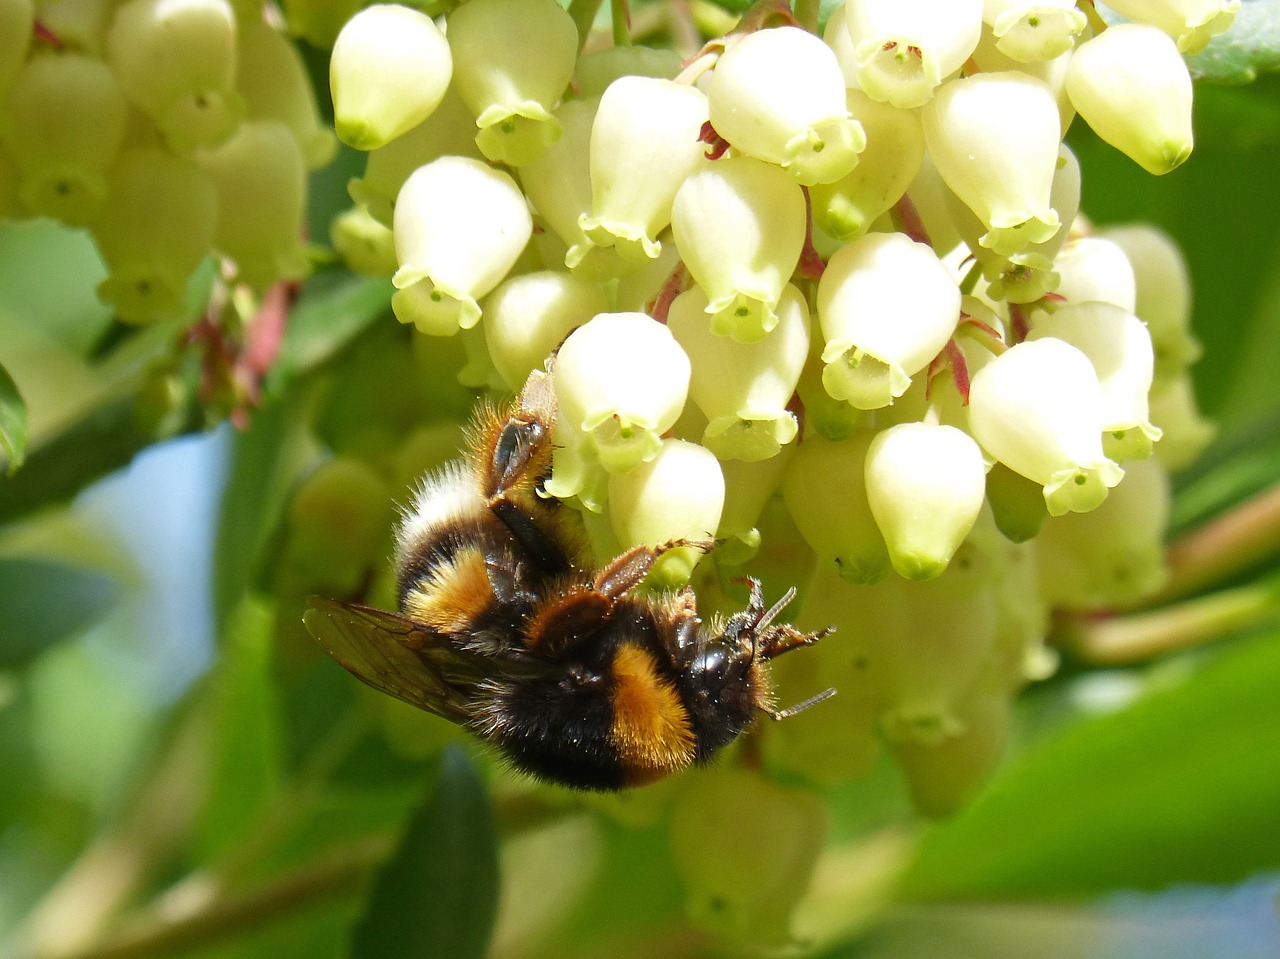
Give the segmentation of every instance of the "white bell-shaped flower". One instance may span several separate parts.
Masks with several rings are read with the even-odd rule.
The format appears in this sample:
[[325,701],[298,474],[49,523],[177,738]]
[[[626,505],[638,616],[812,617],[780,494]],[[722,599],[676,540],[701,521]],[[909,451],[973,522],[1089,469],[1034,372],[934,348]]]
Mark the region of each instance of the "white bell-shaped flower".
[[330,82],[337,135],[344,143],[361,150],[373,150],[410,131],[433,113],[449,87],[453,66],[449,43],[431,18],[420,11],[398,4],[375,4],[363,9],[344,24],[333,46],[330,63]]
[[985,467],[982,452],[970,436],[955,427],[921,422],[897,424],[879,433],[869,447],[864,470],[868,502],[885,541],[895,570],[903,577],[914,580],[932,579],[942,572],[975,523],[985,497]]
[[551,112],[572,79],[578,46],[578,33],[571,15],[554,0],[470,0],[449,14],[447,37],[454,61],[453,81],[460,96],[476,118],[478,146],[488,159],[517,167],[529,162],[560,135],[559,124]]
[[1152,444],[1160,438],[1160,430],[1149,422],[1148,395],[1152,384],[1154,359],[1151,340],[1144,324],[1131,312],[1109,302],[1089,301],[1064,305],[1048,316],[1037,319],[1028,339],[1056,338],[1074,346],[1086,355],[1093,365],[1101,388],[1101,427],[1104,432],[1103,447],[1108,456],[1117,460],[1140,459],[1150,454]]
[[820,568],[836,572],[843,578],[855,583],[871,584],[885,576],[890,568],[889,554],[869,505],[865,482],[865,462],[868,449],[877,434],[873,429],[857,429],[846,439],[830,441],[817,434],[807,434],[791,459],[782,482],[784,502],[803,539],[818,556]]
[[[677,539],[704,541],[713,539],[720,522],[725,499],[725,480],[715,456],[704,447],[683,440],[671,438],[662,441],[655,457],[609,479],[608,512],[613,530],[622,548],[645,544],[655,546]],[[703,554],[698,548],[682,547],[664,554],[650,574],[650,585],[677,588],[687,583],[694,567]]]
[[791,445],[781,448],[779,454],[767,459],[750,462],[739,460],[720,460],[725,483],[725,505],[716,534],[717,541],[716,558],[719,566],[739,566],[748,562],[757,552],[762,542],[761,517],[779,487],[786,468],[796,447]]
[[1102,453],[1102,393],[1094,367],[1082,351],[1059,339],[1049,337],[1015,345],[978,371],[970,384],[969,424],[973,436],[989,454],[1016,472],[1043,486],[1046,505],[1051,515],[1092,510],[1104,500],[1109,489],[1121,481],[1123,470]]
[[1217,436],[1217,429],[1214,423],[1203,416],[1198,406],[1191,377],[1186,373],[1151,394],[1149,402],[1150,419],[1162,432],[1161,441],[1155,445],[1155,456],[1166,469],[1176,472],[1191,465]]
[[679,53],[671,49],[630,44],[625,46],[611,46],[594,50],[579,57],[574,76],[577,97],[598,99],[614,81],[624,76],[641,76],[665,79],[675,79],[682,69],[683,61]]
[[1003,72],[1020,72],[1039,80],[1047,86],[1053,95],[1059,111],[1061,136],[1065,137],[1076,115],[1075,110],[1066,91],[1066,77],[1074,47],[1052,59],[1022,62],[1010,57],[1000,49],[989,32],[985,30],[972,58],[978,72],[990,73]]
[[621,260],[615,248],[594,246],[583,232],[580,222],[592,209],[592,193],[590,146],[593,126],[599,99],[567,99],[553,112],[562,131],[556,142],[546,147],[535,159],[521,167],[518,172],[520,182],[535,211],[567,249],[563,259],[575,275],[593,279],[610,279],[644,267]]
[[0,140],[17,171],[16,196],[31,213],[55,217],[72,226],[85,226],[94,220],[107,193],[107,171],[124,143],[128,105],[108,66],[100,60],[72,52],[40,51],[31,56],[17,73],[0,121]]
[[848,108],[864,129],[867,143],[852,171],[833,183],[815,185],[809,188],[815,224],[835,240],[847,242],[865,234],[874,222],[900,200],[918,173],[924,158],[925,144],[918,111],[899,109],[887,103],[874,100],[860,90],[848,89],[846,95]]
[[763,339],[747,344],[715,334],[713,320],[706,315],[707,295],[696,286],[677,297],[670,307],[667,325],[689,357],[693,367],[689,393],[708,420],[702,443],[723,459],[762,460],[773,456],[797,435],[797,421],[788,409],[808,353],[810,324],[806,303],[793,285],[785,286],[777,308],[778,323]]
[[1074,0],[984,0],[984,22],[990,27],[999,50],[1015,61],[1028,62],[1052,60],[1074,47],[1076,37],[1085,29],[1087,22],[1085,15],[1076,6]]
[[1113,242],[1096,236],[1083,236],[1072,240],[1064,246],[1055,260],[1054,267],[1060,278],[1056,292],[1069,304],[1096,301],[1111,303],[1131,313],[1136,309],[1135,273],[1122,248]]
[[960,291],[953,277],[928,245],[916,243],[900,233],[875,233],[856,240],[834,253],[818,285],[818,313],[824,337],[822,383],[829,394],[860,409],[877,409],[888,405],[905,392],[913,376],[926,366],[947,344],[959,319]]
[[610,473],[620,473],[654,458],[661,447],[661,437],[677,420],[687,399],[690,377],[690,360],[666,326],[642,313],[601,313],[569,335],[557,353],[554,378],[558,402],[557,433],[586,434],[592,452]]
[[1154,458],[1128,465],[1125,478],[1098,508],[1086,514],[1069,514],[1048,520],[1036,540],[1036,556],[1040,574],[1038,587],[1045,599],[1055,608],[1089,610],[1134,604],[1161,586],[1166,578],[1164,555],[1171,496],[1169,479],[1165,467]]
[[874,99],[888,102],[899,108],[917,108],[927,102],[941,83],[959,69],[973,52],[981,33],[984,0],[849,0],[845,7],[845,24],[853,43],[858,66],[856,75],[858,87]]
[[484,331],[493,363],[509,389],[518,390],[532,370],[542,367],[547,357],[572,331],[608,309],[607,296],[601,284],[577,278],[564,271],[541,271],[518,275],[505,281],[490,294],[484,305]]
[[128,99],[154,120],[171,150],[188,154],[197,149],[218,146],[232,134],[243,113],[243,102],[234,88],[238,58],[235,14],[229,0],[128,0],[117,8],[106,36],[106,60]]
[[833,182],[852,170],[866,141],[861,127],[850,115],[845,102],[845,81],[833,51],[816,36],[796,27],[785,26],[751,33],[731,44],[718,61],[708,86],[711,125],[736,151],[783,167],[800,185]]
[[1108,0],[1106,5],[1128,19],[1156,26],[1175,40],[1179,51],[1188,55],[1200,52],[1213,36],[1219,35],[1229,29],[1241,7],[1240,0],[1113,0]]
[[276,119],[286,124],[299,142],[309,169],[318,169],[327,165],[336,152],[337,144],[333,131],[321,121],[314,89],[297,46],[282,33],[262,20],[247,20],[240,23],[238,34],[239,53],[236,87],[244,102],[246,119]]
[[989,227],[980,244],[1005,257],[1052,238],[1061,220],[1050,202],[1060,140],[1059,113],[1051,91],[1041,81],[1018,72],[981,74],[951,81],[942,87],[923,110],[922,117],[928,151],[945,183]]
[[98,287],[99,298],[113,306],[121,320],[138,323],[178,318],[187,304],[187,279],[213,247],[218,214],[217,197],[210,179],[192,162],[155,148],[126,150],[112,168],[109,195],[93,228],[94,236],[110,275]]
[[1182,377],[1186,371],[1201,356],[1201,346],[1191,330],[1191,291],[1187,265],[1177,244],[1160,229],[1147,223],[1105,228],[1098,236],[1120,246],[1134,272],[1136,294],[1134,311],[1147,326],[1155,353],[1155,385],[1157,389]]
[[300,147],[286,125],[272,119],[242,122],[232,137],[215,150],[199,152],[197,162],[213,182],[218,198],[216,247],[236,263],[239,279],[256,287],[284,279],[297,279],[308,273],[309,265],[303,247],[307,171]]
[[777,302],[794,271],[803,247],[807,227],[806,206],[802,188],[776,166],[748,157],[722,159],[687,178],[675,196],[672,212],[672,233],[689,273],[707,294],[712,333],[747,343],[759,341],[777,325]]
[[637,265],[656,257],[662,247],[656,237],[670,222],[674,196],[685,179],[708,163],[700,136],[708,117],[707,98],[698,88],[661,79],[642,77],[622,77],[611,84],[602,97],[593,124],[590,146],[591,212],[580,217],[579,224],[590,245],[573,245],[565,262],[573,270],[591,253],[591,247],[612,247],[621,259]]
[[482,312],[477,301],[491,291],[507,274],[530,238],[533,223],[523,196],[509,175],[472,158],[444,156],[418,169],[407,179],[397,200],[393,225],[399,268],[392,280],[398,290],[391,302],[397,318],[431,335],[445,336],[476,325]]
[[1192,83],[1189,71],[1173,40],[1156,27],[1137,23],[1115,24],[1078,47],[1071,60],[1067,78],[1067,91],[1075,108],[1097,134],[1152,174],[1161,175],[1178,167],[1190,156],[1193,146],[1192,113]]
[[368,152],[363,176],[348,180],[347,190],[353,201],[367,207],[370,214],[390,228],[393,224],[396,199],[406,180],[418,168],[444,156],[461,156],[482,159],[474,140],[474,118],[451,88],[430,116],[416,126],[387,143]]

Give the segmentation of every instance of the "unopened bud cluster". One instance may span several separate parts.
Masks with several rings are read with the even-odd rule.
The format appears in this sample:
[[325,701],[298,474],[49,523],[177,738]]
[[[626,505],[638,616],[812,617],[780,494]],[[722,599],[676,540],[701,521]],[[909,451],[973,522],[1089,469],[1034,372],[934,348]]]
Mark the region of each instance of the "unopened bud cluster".
[[176,318],[186,312],[188,278],[213,253],[225,259],[228,275],[259,289],[281,279],[297,279],[309,269],[302,244],[307,172],[327,164],[336,151],[335,135],[322,124],[310,80],[295,46],[251,4],[217,0],[91,0],[69,3],[4,0],[0,24],[0,220],[48,217],[91,231],[107,271],[98,296],[126,322],[145,323]]
[[1196,413],[1187,369],[1196,358],[1185,267],[1170,240],[1149,225],[1097,230],[1081,215],[1080,167],[1062,139],[1076,116],[1149,172],[1166,173],[1192,150],[1190,79],[1182,57],[1230,24],[1235,0],[1113,4],[1134,21],[1110,27],[1065,0],[847,0],[819,36],[775,19],[719,38],[685,69],[670,52],[625,46],[580,56],[572,20],[555,0],[470,0],[439,21],[395,4],[367,7],[345,25],[333,50],[332,79],[339,137],[369,153],[365,174],[351,183],[350,243],[388,229],[396,259],[362,258],[394,278],[396,317],[433,337],[463,336],[468,346],[467,382],[514,390],[554,352],[558,451],[546,492],[580,508],[600,554],[676,538],[720,540],[710,557],[679,550],[663,559],[650,583],[680,586],[692,575],[709,607],[752,558],[786,557],[791,578],[812,579],[802,620],[807,629],[835,624],[839,636],[777,667],[784,688],[836,686],[842,695],[769,731],[766,760],[821,781],[864,769],[882,736],[896,753],[921,808],[946,812],[964,798],[999,755],[1014,692],[1053,668],[1042,644],[1050,606],[1085,608],[1131,601],[1160,584],[1168,470],[1187,464],[1212,434]]

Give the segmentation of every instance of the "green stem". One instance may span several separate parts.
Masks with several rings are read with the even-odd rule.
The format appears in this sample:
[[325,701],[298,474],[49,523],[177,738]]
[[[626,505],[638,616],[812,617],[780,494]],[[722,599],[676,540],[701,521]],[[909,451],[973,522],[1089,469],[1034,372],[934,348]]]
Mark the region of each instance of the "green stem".
[[1089,665],[1116,666],[1138,663],[1169,653],[1203,644],[1232,633],[1280,620],[1280,581],[1273,577],[1261,582],[1212,594],[1155,611],[1101,619],[1080,618],[1060,628],[1061,644]]
[[581,51],[591,33],[594,22],[603,0],[572,0],[568,9],[578,31],[579,37],[579,50]]
[[[150,959],[196,946],[207,946],[243,935],[294,913],[355,894],[368,874],[387,855],[390,843],[379,838],[352,844],[250,893],[219,899],[201,901],[185,909],[178,905],[155,911],[115,937],[84,950],[56,955],[56,959]],[[54,959],[54,954],[37,954],[35,959]]]
[[616,47],[631,46],[629,0],[610,0],[613,41]]
[[1233,508],[1173,543],[1167,553],[1169,579],[1159,593],[1145,600],[1142,607],[1151,607],[1192,594],[1206,587],[1246,571],[1265,558],[1280,553],[1280,482]]

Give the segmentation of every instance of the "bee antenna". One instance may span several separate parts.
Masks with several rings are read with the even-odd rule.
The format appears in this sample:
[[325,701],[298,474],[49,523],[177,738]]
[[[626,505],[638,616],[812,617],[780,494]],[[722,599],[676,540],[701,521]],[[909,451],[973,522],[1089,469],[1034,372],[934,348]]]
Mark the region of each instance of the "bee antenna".
[[788,718],[832,697],[838,692],[835,688],[829,688],[824,691],[808,698],[797,704],[782,710],[775,710],[764,706],[759,707],[774,720],[779,721]]
[[767,629],[780,612],[795,598],[797,592],[796,587],[792,586],[775,604],[764,613],[758,623],[757,629],[761,631]]

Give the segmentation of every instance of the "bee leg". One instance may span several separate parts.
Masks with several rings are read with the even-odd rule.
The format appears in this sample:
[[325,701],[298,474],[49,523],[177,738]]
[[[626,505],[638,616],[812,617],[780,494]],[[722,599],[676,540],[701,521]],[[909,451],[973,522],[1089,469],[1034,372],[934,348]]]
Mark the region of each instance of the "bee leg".
[[621,554],[604,567],[589,586],[576,588],[545,607],[526,629],[530,645],[552,652],[562,652],[592,635],[607,621],[617,600],[639,585],[661,555],[677,547],[691,547],[706,550],[712,546],[712,542],[678,539],[655,546],[639,545]]

